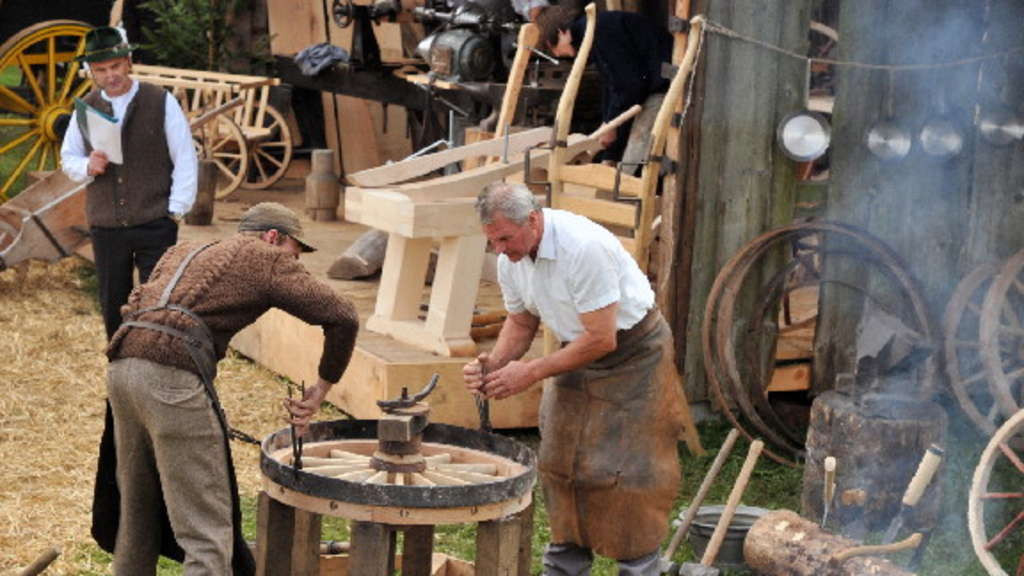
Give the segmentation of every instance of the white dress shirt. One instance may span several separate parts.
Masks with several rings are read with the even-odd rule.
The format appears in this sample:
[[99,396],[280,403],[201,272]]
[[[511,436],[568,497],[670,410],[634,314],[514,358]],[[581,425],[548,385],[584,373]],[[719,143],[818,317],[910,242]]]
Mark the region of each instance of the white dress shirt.
[[[164,131],[173,167],[171,178],[171,188],[168,206],[168,213],[181,215],[187,213],[194,203],[197,191],[197,159],[188,121],[177,101],[169,92],[165,95]],[[73,112],[61,149],[62,170],[71,179],[80,182],[88,178],[88,154],[76,116],[77,112]],[[138,91],[140,85],[133,78],[131,88],[125,94],[111,98],[102,90],[101,97],[111,103],[114,119],[123,120],[127,107]]]
[[535,260],[527,256],[514,263],[503,254],[498,257],[498,277],[506,309],[511,313],[527,312],[540,318],[562,343],[573,341],[584,332],[580,314],[596,311],[618,302],[616,326],[619,330],[630,328],[640,321],[654,305],[654,293],[647,278],[617,238],[605,228],[582,216],[565,211],[544,208],[544,227]]

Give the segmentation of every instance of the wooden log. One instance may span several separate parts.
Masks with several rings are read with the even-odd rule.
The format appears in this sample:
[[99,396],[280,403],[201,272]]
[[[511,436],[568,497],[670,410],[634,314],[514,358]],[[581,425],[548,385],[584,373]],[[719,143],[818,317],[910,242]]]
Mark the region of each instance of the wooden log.
[[859,546],[855,541],[825,532],[814,523],[801,517],[793,511],[782,509],[767,513],[752,525],[744,541],[744,558],[747,565],[756,573],[765,575],[810,576],[857,576],[868,574],[883,576],[908,576],[912,574],[886,559],[869,556],[853,556],[843,561],[838,560]]
[[305,206],[307,214],[315,221],[338,221],[337,211],[340,199],[340,186],[333,170],[335,162],[333,150],[327,149],[325,150],[314,150],[311,154],[311,169],[305,180]]
[[185,217],[185,222],[190,225],[206,226],[211,224],[214,211],[214,203],[218,174],[218,169],[216,163],[210,160],[201,159],[198,163],[198,176],[197,195],[192,208]]
[[382,268],[387,247],[388,233],[380,230],[372,229],[363,234],[344,251],[331,266],[327,272],[328,278],[349,280],[371,276],[379,272]]
[[[946,414],[937,404],[893,395],[866,394],[860,402],[839,392],[831,391],[820,395],[812,405],[806,446],[807,456],[803,478],[802,511],[807,518],[820,519],[823,511],[824,461],[828,455],[837,459],[835,498],[830,514],[830,522],[849,535],[860,536],[867,530],[883,530],[900,509],[900,502],[922,456],[932,443],[943,445],[946,426]],[[908,529],[933,525],[937,517],[941,500],[940,483],[935,481],[907,524]]]

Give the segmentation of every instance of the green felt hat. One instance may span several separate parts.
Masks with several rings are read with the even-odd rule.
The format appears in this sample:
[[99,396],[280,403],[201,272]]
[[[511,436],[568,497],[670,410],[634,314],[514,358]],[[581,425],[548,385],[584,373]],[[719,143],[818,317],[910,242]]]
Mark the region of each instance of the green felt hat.
[[75,58],[80,62],[100,62],[128,56],[137,46],[126,43],[118,29],[112,27],[102,26],[88,31],[85,37],[84,51]]

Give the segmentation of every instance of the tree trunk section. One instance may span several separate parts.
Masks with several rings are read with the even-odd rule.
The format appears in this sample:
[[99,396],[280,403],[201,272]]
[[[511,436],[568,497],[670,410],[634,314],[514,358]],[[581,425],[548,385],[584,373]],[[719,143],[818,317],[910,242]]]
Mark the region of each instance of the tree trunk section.
[[[861,400],[830,390],[816,398],[812,405],[807,441],[801,504],[804,517],[820,522],[823,510],[824,461],[828,455],[837,459],[836,488],[828,522],[829,526],[837,526],[841,532],[861,538],[865,530],[884,530],[899,510],[902,497],[922,457],[932,442],[943,446],[946,426],[946,414],[937,404],[907,399],[901,396],[866,393]],[[905,524],[908,530],[916,526],[933,526],[938,516],[941,499],[940,483],[934,480],[914,512],[912,521]]]
[[767,576],[862,576],[868,574],[879,576],[909,576],[913,574],[887,560],[871,556],[856,556],[840,563],[835,560],[836,554],[859,545],[855,541],[824,532],[814,523],[802,518],[793,511],[782,509],[769,512],[755,522],[748,533],[744,543],[744,557],[747,565],[755,572]]

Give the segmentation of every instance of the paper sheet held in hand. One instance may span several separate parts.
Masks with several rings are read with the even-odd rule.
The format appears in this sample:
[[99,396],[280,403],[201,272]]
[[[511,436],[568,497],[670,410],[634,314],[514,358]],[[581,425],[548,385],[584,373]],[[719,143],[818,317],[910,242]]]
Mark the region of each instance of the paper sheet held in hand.
[[121,140],[121,126],[117,119],[89,105],[79,98],[74,99],[76,115],[84,137],[90,144],[93,149],[103,151],[107,156],[108,161],[117,164],[123,164]]

